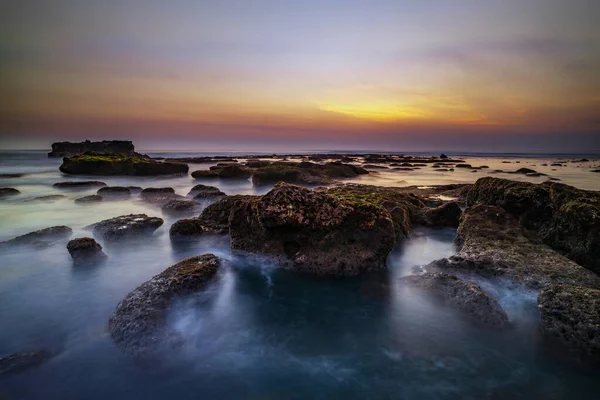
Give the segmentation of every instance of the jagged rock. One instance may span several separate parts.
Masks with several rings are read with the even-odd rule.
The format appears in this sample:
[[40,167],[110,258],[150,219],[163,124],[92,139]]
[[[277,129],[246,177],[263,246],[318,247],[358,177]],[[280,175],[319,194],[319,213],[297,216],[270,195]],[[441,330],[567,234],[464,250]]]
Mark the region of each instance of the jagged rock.
[[384,269],[386,258],[396,242],[396,235],[391,215],[387,210],[371,203],[359,201],[343,201],[321,192],[311,191],[303,187],[286,184],[277,184],[273,190],[261,197],[238,201],[234,204],[229,217],[229,227],[232,249],[269,255],[277,259],[281,266],[303,272],[324,275],[356,275],[362,272]]
[[99,181],[68,181],[66,182],[58,182],[53,185],[53,187],[64,189],[85,189],[97,187],[103,187],[107,186],[106,183]]
[[150,235],[164,223],[163,219],[154,217],[149,217],[145,214],[130,214],[109,219],[90,225],[85,229],[92,229],[94,236],[99,237],[107,241],[113,241],[125,238],[136,237],[144,235]]
[[77,238],[72,240],[67,244],[67,249],[74,261],[79,261],[99,259],[106,257],[106,256],[102,250],[102,246],[98,243],[92,238],[86,237],[81,238]]
[[600,277],[556,252],[544,244],[533,242],[524,235],[521,226],[516,219],[500,207],[480,204],[469,208],[462,213],[455,243],[460,251],[452,257],[435,261],[424,268],[429,271],[436,270],[450,272],[471,273],[488,277],[502,277],[533,288],[541,288],[558,283],[567,283],[590,287],[600,287]]
[[103,199],[101,196],[97,195],[88,195],[90,196],[86,196],[79,198],[78,198],[73,201],[77,204],[85,204],[101,202]]
[[46,247],[71,236],[72,234],[72,228],[65,226],[55,226],[42,229],[19,236],[4,242],[0,242],[0,246],[26,245],[30,245],[41,248]]
[[508,318],[505,312],[495,299],[483,291],[478,285],[464,281],[455,276],[444,273],[425,273],[427,274],[407,276],[400,279],[400,283],[404,285],[422,290],[441,300],[453,308],[465,314],[476,323],[490,328],[499,329],[503,329],[509,326]]
[[59,200],[61,200],[66,198],[66,196],[62,195],[44,195],[46,196],[41,196],[23,201],[27,203],[32,202],[51,202],[49,203]]
[[34,351],[36,352],[22,353],[17,353],[6,356],[0,357],[0,376],[21,372],[32,367],[34,367],[42,363],[47,360],[47,354],[43,351]]
[[134,155],[134,144],[130,141],[118,141],[114,140],[112,141],[93,142],[87,141],[77,143],[67,142],[56,142],[52,144],[52,151],[47,155],[50,157],[61,157],[70,156],[83,153],[90,151],[104,153],[113,153],[130,155]]
[[526,168],[519,168],[519,169],[510,173],[519,174],[527,175],[530,174],[537,174],[538,172],[532,169]]
[[126,199],[130,198],[131,194],[130,190],[125,187],[113,186],[110,187],[103,187],[97,191],[97,195],[101,196],[104,198],[116,200],[119,199]]
[[165,325],[166,317],[174,299],[194,293],[206,287],[215,277],[223,262],[219,258],[211,254],[205,254],[201,256],[189,258],[175,264],[129,293],[118,305],[115,311],[109,320],[109,330],[112,338],[116,344],[130,354],[139,355],[146,355],[153,352],[157,346],[177,342],[176,334],[167,331]]
[[105,154],[92,152],[87,152],[83,154],[64,158],[63,163],[59,168],[61,172],[68,174],[103,175],[122,175],[145,176],[187,174],[188,170],[188,164],[169,162],[162,162],[134,155],[128,155],[109,153]]
[[570,285],[554,285],[542,290],[539,295],[538,300],[541,318],[542,331],[546,337],[559,341],[585,356],[600,358],[600,290],[593,289]]
[[487,177],[478,180],[469,191],[467,201],[469,205],[480,204],[498,205],[519,219],[530,235],[537,236],[545,243],[585,267],[600,274],[600,192],[583,190],[559,183],[549,182],[537,184]]
[[193,211],[196,206],[196,202],[192,200],[170,200],[161,207],[161,210],[165,213],[170,214],[174,214]]
[[456,202],[451,201],[443,204],[437,207],[433,208],[428,207],[420,209],[421,213],[417,220],[422,224],[428,226],[451,227],[458,227],[460,218],[462,211]]
[[447,157],[443,152],[439,157],[441,159],[448,159],[448,155]]
[[21,193],[19,190],[13,188],[9,188],[3,187],[5,188],[0,188],[0,199],[2,199],[13,196],[18,195]]

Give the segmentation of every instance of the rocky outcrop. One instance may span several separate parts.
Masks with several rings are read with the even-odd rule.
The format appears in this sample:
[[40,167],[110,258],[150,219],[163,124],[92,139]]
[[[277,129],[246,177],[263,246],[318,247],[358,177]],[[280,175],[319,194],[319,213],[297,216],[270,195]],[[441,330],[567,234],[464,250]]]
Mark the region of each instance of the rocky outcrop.
[[88,195],[90,196],[86,196],[79,198],[78,198],[73,201],[77,204],[87,204],[100,202],[104,199],[99,195]]
[[86,237],[81,238],[77,238],[70,241],[67,245],[67,249],[72,258],[77,262],[84,261],[98,260],[107,257],[102,250],[102,246],[98,243],[92,238]]
[[0,188],[0,199],[2,199],[18,195],[21,193],[19,190],[13,188],[9,188],[3,187],[4,188]]
[[546,337],[560,342],[584,356],[590,356],[598,360],[600,359],[600,290],[568,285],[555,285],[544,289],[539,294],[538,301],[541,317],[542,331]]
[[187,174],[188,170],[188,165],[183,163],[167,162],[160,162],[149,158],[141,157],[137,155],[122,155],[124,154],[86,152],[86,153],[69,157],[65,157],[62,164],[59,169],[62,173],[69,174],[102,175],[122,175],[145,176]]
[[530,235],[540,238],[543,242],[585,267],[600,274],[600,192],[582,190],[566,185],[554,182],[547,182],[537,184],[487,177],[478,180],[469,191],[467,198],[468,205],[483,204],[500,206],[518,219]]
[[426,207],[420,209],[420,213],[416,220],[426,226],[451,227],[458,227],[460,218],[462,211],[456,202],[448,202],[433,208]]
[[106,241],[115,241],[126,238],[133,238],[146,235],[150,235],[164,223],[163,219],[154,217],[149,217],[145,214],[130,214],[109,219],[90,225],[85,229],[92,229],[95,237],[99,237]]
[[263,167],[257,168],[252,176],[253,183],[258,186],[271,185],[280,182],[312,186],[332,183],[334,179],[350,178],[369,173],[365,168],[339,162],[331,162],[323,164],[318,164],[310,162],[301,162],[297,163],[289,162],[277,162]]
[[424,268],[429,271],[436,270],[450,272],[471,273],[491,277],[501,277],[534,288],[542,288],[552,284],[565,283],[591,287],[600,287],[600,277],[558,253],[546,245],[532,241],[525,236],[521,226],[517,220],[501,207],[480,204],[469,208],[463,212],[457,234],[456,241],[459,252],[452,257],[435,261]]
[[180,297],[188,295],[203,289],[214,279],[222,263],[219,258],[211,254],[207,254],[186,259],[172,266],[141,285],[130,293],[119,303],[108,324],[111,336],[117,345],[133,355],[142,355],[151,353],[158,345],[162,345],[178,341],[172,332],[168,332],[165,327],[166,317],[174,299]]
[[414,275],[401,278],[399,282],[403,285],[424,291],[429,294],[469,317],[473,322],[490,328],[499,329],[507,328],[509,324],[508,318],[505,312],[494,298],[483,291],[478,285],[464,281],[455,276],[444,273],[427,273],[420,275]]
[[243,200],[234,204],[229,217],[229,227],[232,249],[273,256],[282,267],[313,274],[349,276],[368,271],[384,269],[386,258],[396,242],[396,234],[391,215],[387,210],[371,203],[343,201],[327,194],[288,184],[278,184],[275,188],[262,197]]
[[72,228],[65,226],[54,226],[52,227],[42,229],[19,236],[4,242],[0,242],[0,246],[32,245],[31,246],[43,248],[65,239],[72,235]]
[[58,182],[53,185],[53,187],[63,189],[69,189],[73,190],[78,189],[83,189],[83,190],[91,188],[99,187],[103,187],[107,186],[106,183],[99,181],[68,181],[64,182]]
[[43,351],[34,351],[36,352],[21,353],[17,353],[6,356],[0,357],[0,376],[19,373],[25,370],[39,365],[47,360],[47,354]]
[[52,144],[52,151],[47,155],[50,157],[59,157],[72,156],[90,151],[102,153],[112,153],[128,155],[134,155],[134,144],[130,141],[107,141],[97,142],[85,141],[77,143],[69,142],[56,142]]

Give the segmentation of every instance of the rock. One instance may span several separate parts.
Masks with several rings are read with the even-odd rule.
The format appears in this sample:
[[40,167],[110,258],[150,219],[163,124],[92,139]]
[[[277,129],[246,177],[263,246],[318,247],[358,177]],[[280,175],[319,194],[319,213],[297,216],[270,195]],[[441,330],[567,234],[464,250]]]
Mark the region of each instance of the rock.
[[68,174],[103,175],[122,175],[145,176],[187,174],[188,170],[187,164],[171,162],[161,162],[147,158],[140,157],[136,155],[110,154],[106,154],[91,152],[87,152],[83,154],[64,158],[63,163],[59,168],[61,172]]
[[86,141],[77,143],[67,142],[56,142],[52,144],[52,151],[47,155],[50,157],[61,157],[70,156],[83,153],[90,151],[104,153],[111,153],[133,155],[134,153],[134,144],[130,141],[109,141],[95,142]]
[[[253,170],[247,167],[238,165],[226,165],[222,166],[217,166],[220,168],[214,170],[217,174],[219,178],[226,179],[247,179],[252,176]],[[215,167],[211,167],[212,171]]]
[[427,271],[435,271],[469,273],[490,277],[499,277],[506,278],[517,284],[522,284],[532,288],[542,288],[552,284],[561,283],[575,284],[588,287],[600,287],[600,277],[558,253],[542,243],[533,242],[524,235],[520,224],[514,217],[500,207],[479,204],[466,209],[462,214],[455,242],[459,251],[456,255],[445,259],[437,260],[425,267]]
[[29,202],[53,202],[59,200],[65,199],[67,197],[63,195],[44,195],[46,196],[41,196],[26,200],[24,202],[28,203]]
[[553,163],[549,166],[560,167],[564,166],[563,165],[559,163]]
[[407,286],[417,288],[426,292],[467,316],[475,323],[494,329],[506,329],[509,325],[508,317],[505,312],[494,298],[485,293],[478,285],[464,281],[455,276],[444,273],[425,273],[427,274],[407,276],[400,279],[400,283]]
[[72,240],[67,244],[67,249],[74,261],[87,261],[96,259],[100,259],[106,257],[106,256],[102,250],[102,246],[96,242],[93,238],[85,237],[81,238],[77,238]]
[[456,163],[455,168],[465,168],[472,169],[473,167],[469,164],[457,164]]
[[53,244],[58,241],[68,238],[72,235],[72,228],[65,226],[55,226],[46,228],[31,232],[0,243],[1,246],[26,245],[30,245],[42,248]]
[[215,156],[213,157],[193,157],[171,158],[166,158],[165,161],[171,161],[189,163],[198,164],[209,163],[213,163],[223,161],[234,163],[238,162],[237,159],[225,156]]
[[598,173],[600,173],[600,169],[596,170],[592,170],[591,172]]
[[25,176],[25,174],[19,173],[0,173],[0,179],[6,179],[19,178]]
[[9,188],[3,187],[4,188],[0,188],[0,199],[2,199],[13,196],[18,195],[21,193],[19,190],[13,188]]
[[220,198],[227,195],[216,187],[199,184],[193,187],[188,194],[188,196],[193,196],[195,200],[212,200]]
[[128,188],[132,194],[140,194],[143,189],[142,187],[136,186],[127,186],[127,190]]
[[174,299],[194,293],[206,287],[215,277],[222,263],[219,258],[211,254],[205,254],[201,256],[189,258],[177,263],[138,287],[130,293],[119,303],[108,324],[110,335],[117,345],[129,353],[135,355],[147,355],[157,350],[157,346],[171,343],[177,340],[174,332],[168,332],[165,327],[166,317]]
[[149,217],[144,214],[130,214],[109,219],[90,225],[86,229],[92,228],[94,236],[99,237],[107,241],[115,241],[121,239],[146,235],[150,235],[164,223],[163,219],[154,217]]
[[529,177],[539,177],[546,176],[546,174],[535,172],[537,173],[527,173],[526,176]]
[[363,164],[363,166],[362,167],[366,169],[389,169],[388,167],[383,165],[369,164]]
[[594,357],[597,361],[600,356],[600,290],[593,289],[570,285],[553,285],[542,290],[539,295],[538,300],[541,318],[542,331],[546,337],[560,342],[587,357]]
[[57,182],[52,186],[61,189],[85,189],[97,187],[103,187],[107,186],[106,183],[98,181],[69,181],[65,182]]
[[196,206],[196,202],[192,200],[171,200],[163,205],[161,208],[162,211],[167,214],[174,214],[193,211]]
[[255,160],[251,161],[249,161],[245,163],[246,166],[250,168],[262,168],[271,165],[272,163],[271,161]]
[[538,237],[545,243],[588,269],[600,274],[600,192],[582,190],[563,184],[549,181],[539,184],[512,181],[487,177],[478,180],[470,190],[467,199],[468,205],[481,204],[498,205],[517,217],[530,234]]
[[163,205],[172,200],[184,199],[182,196],[176,195],[173,188],[146,188],[141,191],[140,196],[144,201],[149,202],[154,204]]
[[434,208],[425,207],[420,209],[421,213],[419,220],[420,223],[427,226],[452,227],[459,227],[459,221],[462,211],[458,204],[453,201],[452,202],[448,202]]
[[289,162],[287,163],[277,163],[264,167],[256,169],[252,177],[253,183],[258,186],[274,184],[278,182],[283,182],[304,185],[321,185],[331,183],[333,179],[346,178],[352,178],[369,172],[363,168],[348,164],[344,164],[340,162],[331,162],[323,164],[319,164],[308,162],[295,163]]
[[281,266],[302,272],[324,275],[356,275],[362,272],[384,269],[386,257],[395,245],[396,236],[391,214],[385,209],[366,202],[345,202],[321,192],[311,191],[303,187],[286,184],[278,184],[275,188],[262,197],[243,200],[235,203],[229,217],[229,227],[232,249],[269,255],[277,259]]
[[21,372],[32,367],[37,366],[47,360],[47,354],[43,351],[34,351],[36,352],[22,353],[16,353],[11,355],[0,357],[0,376],[2,376]]
[[196,179],[214,179],[219,177],[216,171],[208,170],[199,170],[192,172],[191,176]]
[[101,202],[103,199],[101,196],[97,195],[88,195],[90,196],[86,196],[79,198],[78,198],[73,201],[77,204],[85,204]]
[[519,169],[511,173],[517,174],[521,174],[525,175],[530,174],[537,174],[538,172],[532,169],[526,168],[519,168]]
[[97,191],[97,195],[102,196],[101,197],[115,200],[120,199],[126,199],[130,198],[131,194],[130,190],[125,187],[113,186],[115,187],[103,187]]
[[442,153],[439,157],[441,159],[448,159],[448,155],[447,157],[446,155]]

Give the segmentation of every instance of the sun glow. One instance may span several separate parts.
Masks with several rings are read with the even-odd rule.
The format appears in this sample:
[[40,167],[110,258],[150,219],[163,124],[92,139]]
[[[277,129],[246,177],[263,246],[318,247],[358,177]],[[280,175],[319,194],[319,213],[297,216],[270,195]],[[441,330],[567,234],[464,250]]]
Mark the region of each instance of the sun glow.
[[432,117],[431,113],[411,107],[404,107],[386,104],[371,104],[349,105],[338,105],[328,104],[319,106],[320,110],[352,116],[358,118],[384,122],[390,122],[405,119],[422,119]]

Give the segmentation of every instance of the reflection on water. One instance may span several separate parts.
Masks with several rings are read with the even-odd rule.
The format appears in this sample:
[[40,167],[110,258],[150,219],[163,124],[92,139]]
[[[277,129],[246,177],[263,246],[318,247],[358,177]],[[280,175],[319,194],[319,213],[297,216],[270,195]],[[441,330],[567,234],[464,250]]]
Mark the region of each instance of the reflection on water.
[[[264,262],[231,256],[227,237],[210,237],[174,244],[169,241],[168,228],[177,218],[163,216],[165,223],[151,239],[124,242],[114,245],[102,243],[109,259],[100,266],[73,265],[63,243],[37,251],[17,249],[0,253],[0,354],[46,348],[54,357],[39,367],[0,380],[0,397],[26,399],[49,398],[190,398],[281,399],[330,398],[425,399],[584,398],[600,389],[600,371],[575,371],[545,356],[538,343],[536,293],[515,289],[501,282],[477,281],[500,300],[515,327],[507,333],[482,331],[465,322],[461,316],[418,293],[397,285],[397,280],[433,260],[453,254],[454,229],[420,229],[389,256],[389,272],[348,279],[316,278],[281,270]],[[107,320],[118,302],[132,289],[179,260],[209,251],[231,261],[217,281],[203,292],[177,301],[168,318],[168,326],[182,337],[181,347],[165,350],[161,361],[143,362],[131,360],[115,347],[106,331]],[[159,209],[134,200],[78,207],[71,200],[88,192],[64,192],[69,198],[50,204],[24,204],[18,199],[0,202],[0,239],[55,224],[71,225],[76,235],[87,234],[82,227],[108,217],[141,212],[161,217]],[[51,184],[62,179],[54,169],[20,178],[16,187],[29,197],[54,193]],[[102,178],[111,185],[170,186],[184,196],[195,182],[186,177],[172,179]],[[216,185],[228,193],[253,193],[250,181]],[[38,169],[56,160],[38,160]]]

